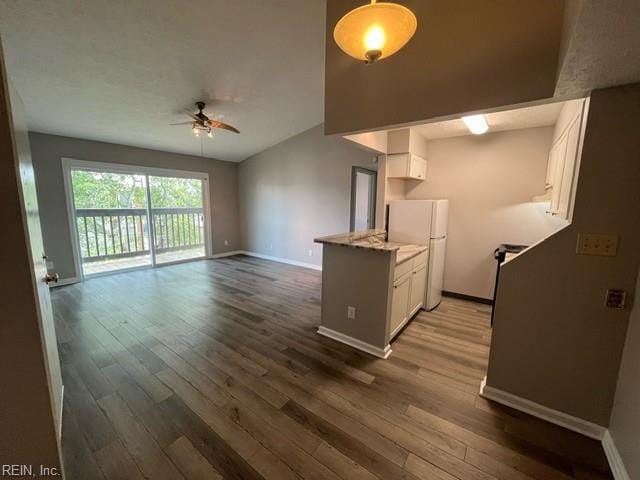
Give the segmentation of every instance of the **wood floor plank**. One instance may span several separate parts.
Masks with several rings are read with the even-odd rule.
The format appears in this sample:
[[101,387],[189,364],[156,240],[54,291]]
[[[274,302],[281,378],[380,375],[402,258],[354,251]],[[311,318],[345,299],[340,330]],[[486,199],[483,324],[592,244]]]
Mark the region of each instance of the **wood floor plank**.
[[120,440],[118,439],[94,453],[94,455],[100,467],[107,479],[112,480],[143,480],[144,478],[142,474]]
[[317,334],[320,317],[320,272],[241,255],[102,277],[51,291],[65,386],[65,417],[63,421],[63,451],[69,479],[104,478],[222,478],[236,480],[284,479],[373,480],[401,479],[470,480],[595,480],[612,480],[601,444],[477,396],[486,369],[491,339],[490,306],[446,297],[434,312],[420,312],[394,341],[392,356],[384,361]]
[[118,432],[123,443],[131,454],[135,462],[146,477],[161,480],[176,480],[185,478],[177,470],[173,464],[163,452],[143,426],[136,419],[125,403],[116,393],[100,399],[99,404]]
[[182,436],[166,447],[166,451],[181,471],[187,480],[223,480],[222,475],[214,469],[211,465],[197,450],[186,437]]

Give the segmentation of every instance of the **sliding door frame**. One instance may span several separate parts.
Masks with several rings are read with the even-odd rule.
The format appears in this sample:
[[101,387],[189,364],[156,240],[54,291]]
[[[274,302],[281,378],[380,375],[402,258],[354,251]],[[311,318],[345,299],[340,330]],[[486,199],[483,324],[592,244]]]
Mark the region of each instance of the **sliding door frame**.
[[[81,253],[75,208],[75,199],[73,193],[71,173],[76,170],[146,176],[146,191],[151,262],[150,266],[135,267],[102,274],[92,274],[91,278],[103,275],[176,264],[210,258],[212,254],[212,235],[209,174],[201,172],[177,170],[126,164],[81,160],[62,156],[61,161],[63,175],[66,204],[76,277],[74,280],[83,281],[85,277],[82,266]],[[155,257],[155,238],[151,213],[151,206],[149,176],[179,178],[198,179],[202,180],[203,211],[205,226],[204,232],[205,238],[205,256],[197,258],[157,264]]]

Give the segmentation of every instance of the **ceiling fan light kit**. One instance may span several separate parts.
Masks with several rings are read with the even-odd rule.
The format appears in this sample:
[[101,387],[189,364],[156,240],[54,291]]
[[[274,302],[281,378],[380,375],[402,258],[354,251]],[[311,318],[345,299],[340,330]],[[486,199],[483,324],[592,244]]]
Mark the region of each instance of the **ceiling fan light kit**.
[[203,111],[206,105],[205,102],[199,101],[194,105],[198,108],[198,112],[194,114],[188,113],[192,120],[191,121],[178,123],[172,125],[190,125],[194,136],[199,137],[201,133],[205,133],[209,138],[213,138],[213,129],[221,129],[236,133],[240,133],[238,129],[230,125],[220,121],[210,119]]
[[364,5],[347,12],[337,23],[334,29],[334,39],[337,45],[348,55],[369,64],[392,55],[402,48],[413,36],[417,28],[417,19],[414,13],[406,7],[395,3],[372,0],[370,4]]

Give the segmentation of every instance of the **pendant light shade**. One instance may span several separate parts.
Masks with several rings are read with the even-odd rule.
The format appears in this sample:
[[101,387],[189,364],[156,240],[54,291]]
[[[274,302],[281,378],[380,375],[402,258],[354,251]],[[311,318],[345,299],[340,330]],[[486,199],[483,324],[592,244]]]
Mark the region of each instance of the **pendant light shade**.
[[413,12],[404,6],[389,2],[378,3],[373,0],[371,4],[365,5],[350,11],[339,20],[334,29],[334,39],[339,47],[347,54],[357,59],[370,63],[394,54],[408,42],[414,34],[417,28],[417,19]]

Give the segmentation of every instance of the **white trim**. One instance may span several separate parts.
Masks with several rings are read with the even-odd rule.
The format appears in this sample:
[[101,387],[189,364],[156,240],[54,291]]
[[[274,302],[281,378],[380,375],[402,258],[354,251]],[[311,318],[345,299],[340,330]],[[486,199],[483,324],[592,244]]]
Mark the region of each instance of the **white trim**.
[[481,384],[480,395],[483,397],[526,413],[594,439],[601,441],[605,437],[606,428],[600,425],[545,406],[537,403],[501,390],[487,385],[485,376]]
[[384,348],[377,347],[357,339],[331,329],[329,329],[323,326],[319,326],[317,332],[319,334],[337,341],[380,358],[387,359],[392,352],[391,346],[389,344]]
[[232,251],[219,253],[210,255],[206,258],[210,259],[214,259],[227,257],[236,255],[240,255],[244,252],[237,250],[236,251]]
[[61,162],[65,195],[65,200],[69,232],[71,241],[75,274],[79,281],[84,281],[84,276],[80,256],[79,236],[77,230],[75,211],[75,201],[72,192],[72,183],[71,176],[72,164],[74,160],[66,158],[61,158]]
[[602,441],[603,448],[613,475],[615,480],[631,480],[629,473],[627,471],[619,452],[611,435],[609,430],[607,430]]
[[185,170],[160,168],[140,165],[120,163],[112,163],[99,161],[81,160],[68,157],[61,157],[62,164],[68,168],[75,170],[96,171],[112,173],[120,173],[183,178],[193,178],[204,179],[208,178],[208,174],[204,172],[189,171]]
[[237,253],[263,259],[302,267],[316,270],[321,271],[322,267],[314,264],[302,262],[281,257],[277,257],[268,255],[261,254],[256,252],[244,251],[237,252]]

